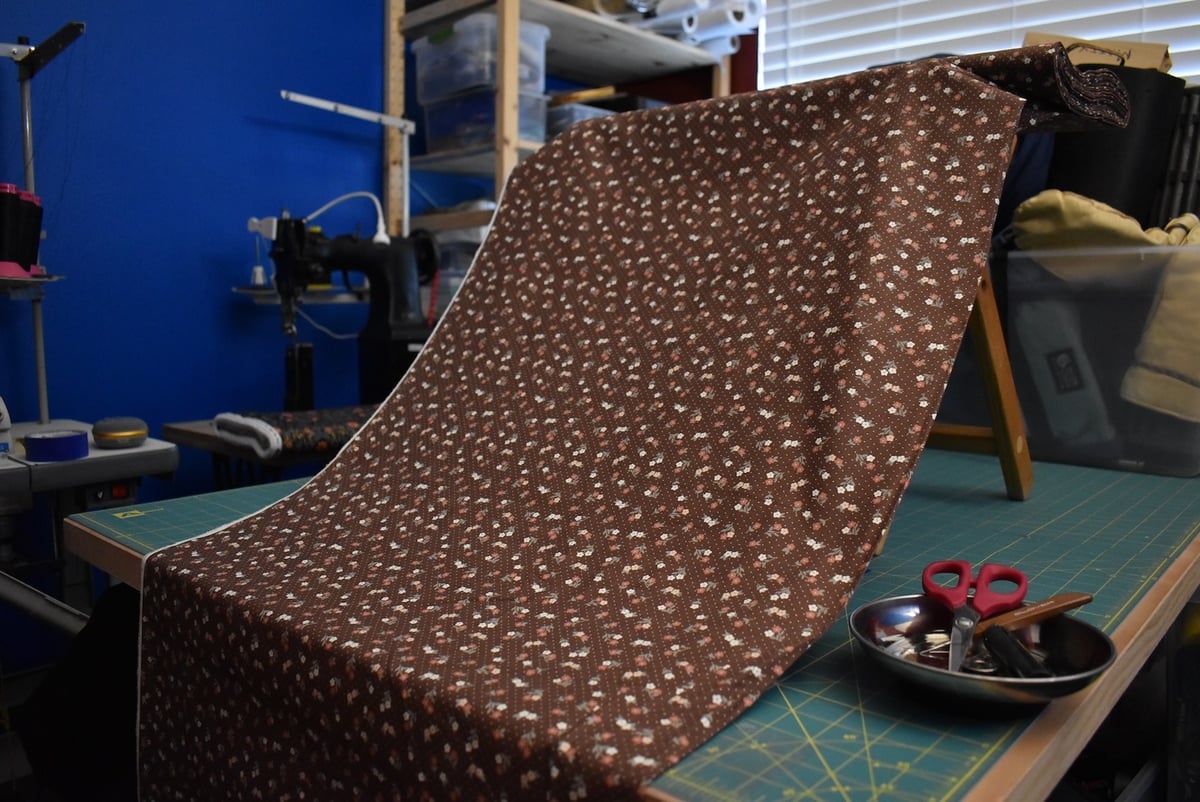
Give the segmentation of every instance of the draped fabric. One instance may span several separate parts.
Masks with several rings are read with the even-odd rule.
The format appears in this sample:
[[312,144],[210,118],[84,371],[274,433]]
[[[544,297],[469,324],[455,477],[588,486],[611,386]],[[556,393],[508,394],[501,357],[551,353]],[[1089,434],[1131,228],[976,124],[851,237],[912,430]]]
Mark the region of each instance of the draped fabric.
[[213,418],[213,428],[219,438],[230,444],[251,449],[261,458],[294,457],[333,455],[356,433],[377,408],[374,404],[316,409],[274,412],[220,413]]
[[631,795],[738,715],[839,616],[890,520],[926,439],[976,292],[1014,134],[1021,127],[1070,124],[1076,115],[1120,123],[1127,112],[1119,86],[1098,72],[1078,75],[1055,46],[902,65],[826,81],[604,118],[574,127],[518,166],[507,185],[491,231],[451,308],[409,373],[335,460],[291,497],[230,526],[151,556],[145,568],[141,651],[140,762],[142,799],[619,799]]

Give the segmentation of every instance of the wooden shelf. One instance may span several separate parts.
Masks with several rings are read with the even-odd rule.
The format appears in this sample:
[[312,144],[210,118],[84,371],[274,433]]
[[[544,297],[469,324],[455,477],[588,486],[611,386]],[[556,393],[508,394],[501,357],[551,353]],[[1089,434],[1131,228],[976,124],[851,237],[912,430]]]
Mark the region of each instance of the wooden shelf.
[[[346,287],[329,285],[312,285],[299,298],[300,303],[305,305],[328,304],[365,303],[369,298],[369,288],[365,286]],[[237,286],[232,288],[234,293],[249,297],[258,305],[279,305],[280,301],[278,293],[272,286]]]
[[[448,174],[488,177],[493,177],[496,163],[496,151],[494,145],[489,144],[471,148],[426,154],[412,157],[410,169]],[[518,159],[524,159],[541,147],[541,143],[523,141],[518,144]]]
[[495,211],[490,209],[452,212],[436,212],[413,217],[410,222],[411,229],[415,230],[420,229],[434,232],[468,228],[489,227]]
[[[679,42],[567,4],[558,0],[520,0],[521,19],[548,26],[551,32],[546,48],[547,74],[590,85],[618,84],[666,75],[698,67],[714,67],[720,61],[706,51]],[[430,5],[406,13],[403,22],[405,36],[415,38],[438,28],[454,18],[491,7],[494,3],[477,0],[438,0]]]
[[18,278],[5,276],[0,278],[0,294],[12,294],[18,297],[29,297],[30,293],[39,294],[45,284],[61,280],[62,276],[54,275],[45,275],[25,278]]

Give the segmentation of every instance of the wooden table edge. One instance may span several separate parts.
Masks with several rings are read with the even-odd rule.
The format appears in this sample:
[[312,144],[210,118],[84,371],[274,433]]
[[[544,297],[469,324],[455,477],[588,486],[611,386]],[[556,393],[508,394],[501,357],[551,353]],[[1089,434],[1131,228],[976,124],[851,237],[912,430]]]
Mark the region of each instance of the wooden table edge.
[[1111,636],[1117,650],[1115,662],[1091,686],[1075,694],[1052,702],[969,790],[963,802],[992,802],[996,800],[1044,799],[1048,796],[1092,737],[1200,585],[1200,532],[1193,529],[1193,539],[1130,612]]
[[142,567],[146,555],[129,548],[78,522],[68,518],[64,520],[63,533],[64,549],[104,572],[139,591],[141,590]]

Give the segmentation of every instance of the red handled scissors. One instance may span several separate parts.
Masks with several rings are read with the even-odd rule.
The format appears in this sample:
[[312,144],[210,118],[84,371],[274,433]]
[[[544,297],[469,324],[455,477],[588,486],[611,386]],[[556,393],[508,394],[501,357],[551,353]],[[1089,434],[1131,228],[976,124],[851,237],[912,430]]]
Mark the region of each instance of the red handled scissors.
[[[984,564],[973,579],[971,563],[960,560],[943,560],[930,563],[923,572],[922,583],[926,594],[946,605],[954,613],[954,625],[951,633],[949,667],[950,671],[959,671],[972,641],[975,629],[980,620],[1017,608],[1024,602],[1028,585],[1027,578],[1023,572],[1009,566],[997,564]],[[958,580],[952,585],[940,584],[935,578],[943,574],[955,575]],[[993,583],[1014,583],[1014,589],[997,589]]]

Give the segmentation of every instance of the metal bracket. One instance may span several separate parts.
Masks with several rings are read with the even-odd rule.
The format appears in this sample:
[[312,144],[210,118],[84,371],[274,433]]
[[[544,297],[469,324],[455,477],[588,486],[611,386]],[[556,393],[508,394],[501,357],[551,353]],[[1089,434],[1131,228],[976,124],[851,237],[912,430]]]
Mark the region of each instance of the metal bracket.
[[[31,193],[36,193],[32,123],[32,78],[84,32],[86,26],[81,22],[70,22],[53,34],[40,46],[30,47],[24,38],[15,45],[3,45],[6,55],[17,64],[20,95],[25,181],[25,189]],[[34,334],[35,364],[39,409],[39,422],[44,424],[50,421],[48,398],[41,295],[31,299]]]
[[352,117],[385,126],[395,128],[400,132],[402,144],[401,161],[401,182],[404,188],[401,200],[401,236],[406,237],[410,234],[410,211],[408,191],[410,176],[409,138],[415,133],[415,124],[407,119],[377,112],[281,89],[281,97],[289,101]]
[[0,50],[2,55],[11,59],[15,62],[19,62],[23,59],[34,49],[33,46],[26,43],[0,43]]
[[23,42],[12,46],[4,45],[10,50],[6,54],[19,64],[20,71],[20,81],[27,81],[83,34],[86,26],[81,22],[70,22],[58,30],[40,45],[32,48]]

